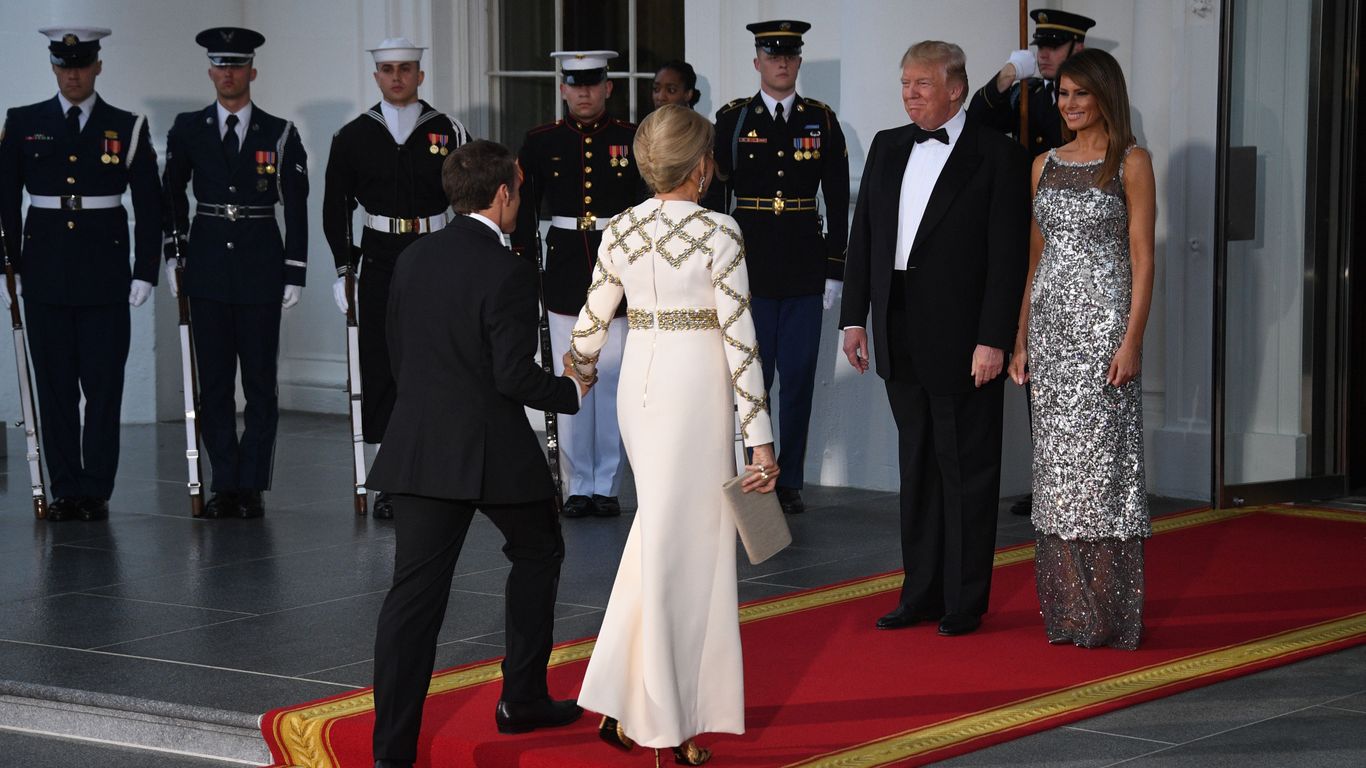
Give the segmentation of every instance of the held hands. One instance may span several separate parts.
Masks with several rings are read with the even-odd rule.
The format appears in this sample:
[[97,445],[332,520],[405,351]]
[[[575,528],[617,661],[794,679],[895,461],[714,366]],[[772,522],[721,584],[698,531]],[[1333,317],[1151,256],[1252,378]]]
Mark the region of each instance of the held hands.
[[970,374],[974,378],[975,386],[979,388],[991,381],[1001,374],[1004,366],[1004,350],[979,344],[975,349],[972,360],[972,368]]
[[1139,348],[1126,344],[1121,344],[1109,366],[1106,379],[1107,383],[1115,387],[1121,387],[1133,380],[1141,371],[1141,353]]
[[588,394],[597,379],[596,371],[592,369],[583,373],[574,365],[569,352],[566,352],[562,360],[563,366],[563,375],[574,381],[579,388],[580,399]]
[[742,482],[742,491],[746,493],[757,491],[761,493],[769,493],[773,491],[776,485],[776,480],[780,472],[774,456],[773,444],[769,443],[753,448],[751,459],[753,463],[744,467],[749,473]]
[[334,300],[339,310],[343,315],[347,314],[349,306],[349,300],[346,291],[346,277],[339,277],[334,283],[333,290]]
[[830,310],[840,298],[842,294],[842,280],[826,279],[822,300],[823,310]]
[[6,311],[10,309],[15,298],[22,295],[22,287],[21,276],[16,274],[14,277],[15,283],[15,296],[11,298],[7,285],[0,285],[0,302],[2,302]]
[[131,283],[128,301],[132,307],[140,307],[147,299],[151,295],[153,287],[150,282],[138,279],[134,279]]
[[867,332],[864,328],[851,328],[844,329],[843,351],[852,367],[860,374],[866,373],[869,366],[869,358]]
[[168,258],[165,263],[164,270],[167,280],[167,284],[173,298],[178,298],[178,292],[179,288],[176,275],[176,271],[179,263],[177,258]]
[[290,309],[299,302],[301,295],[302,287],[294,285],[285,285],[283,290],[282,305],[283,309]]

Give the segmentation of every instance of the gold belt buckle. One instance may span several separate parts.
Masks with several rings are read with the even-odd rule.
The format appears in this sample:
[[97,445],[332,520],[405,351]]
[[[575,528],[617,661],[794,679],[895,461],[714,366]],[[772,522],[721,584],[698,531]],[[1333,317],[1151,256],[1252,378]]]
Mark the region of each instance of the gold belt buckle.
[[784,211],[785,203],[784,198],[775,198],[773,201],[773,210],[775,215],[779,215]]
[[415,219],[399,218],[394,220],[398,234],[405,234],[412,233],[418,230],[419,220]]
[[577,224],[579,230],[588,230],[595,229],[596,216],[591,214],[586,216],[578,217]]

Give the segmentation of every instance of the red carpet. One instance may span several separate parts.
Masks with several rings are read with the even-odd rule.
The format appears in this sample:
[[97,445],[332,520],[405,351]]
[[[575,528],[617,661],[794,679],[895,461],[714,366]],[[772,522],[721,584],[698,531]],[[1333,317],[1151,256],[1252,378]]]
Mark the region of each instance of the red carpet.
[[[1032,545],[999,550],[990,611],[980,631],[961,638],[939,638],[931,625],[893,632],[875,632],[872,621],[894,605],[899,574],[882,575],[742,607],[748,733],[742,736],[704,735],[699,742],[715,750],[714,766],[836,766],[921,765],[1150,699],[1366,642],[1366,515],[1332,510],[1270,507],[1238,511],[1199,510],[1159,519],[1147,548],[1147,631],[1140,651],[1089,650],[1046,644],[1033,592]],[[618,753],[597,741],[595,714],[570,727],[513,737],[496,735],[492,714],[499,690],[497,663],[489,662],[437,673],[427,705],[419,766],[554,768],[653,765],[647,752]],[[266,713],[261,727],[279,767],[369,768],[373,702],[368,690]],[[552,694],[563,697],[576,693],[592,643],[580,640],[557,647],[550,678]]]

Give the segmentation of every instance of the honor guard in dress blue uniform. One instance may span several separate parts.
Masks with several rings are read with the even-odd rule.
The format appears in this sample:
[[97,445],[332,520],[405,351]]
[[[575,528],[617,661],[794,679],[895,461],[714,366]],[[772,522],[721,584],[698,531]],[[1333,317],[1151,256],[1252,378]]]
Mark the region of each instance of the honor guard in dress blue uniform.
[[[298,302],[305,281],[307,246],[307,158],[293,123],[265,113],[250,100],[250,83],[255,79],[254,54],[265,38],[253,30],[223,27],[201,31],[195,41],[207,49],[217,100],[205,109],[178,115],[167,137],[164,217],[167,240],[177,232],[184,239],[189,217],[186,188],[192,181],[196,205],[186,244],[183,289],[189,297],[200,386],[200,426],[212,469],[212,496],[205,509],[205,517],[259,517],[264,513],[262,491],[269,489],[278,416],[277,361],[281,312]],[[239,439],[236,427],[235,379],[239,362],[245,398],[245,427]],[[168,273],[174,272],[173,251],[167,242]],[[284,237],[276,220],[277,206],[283,208]]]
[[[715,154],[718,178],[725,181],[726,205],[744,234],[754,320],[766,386],[770,390],[776,374],[781,383],[778,407],[780,477],[776,491],[785,513],[805,511],[800,494],[821,332],[822,309],[830,309],[840,293],[848,231],[849,177],[845,139],[834,111],[825,104],[796,94],[796,80],[802,60],[803,35],[811,25],[802,21],[778,20],[747,25],[755,37],[755,68],[761,79],[760,93],[728,102],[717,114]],[[824,199],[824,232],[816,197],[819,192]]]
[[1097,23],[1090,18],[1069,12],[1047,9],[1037,9],[1030,12],[1035,28],[1032,41],[1037,50],[1037,55],[1027,49],[1013,52],[1005,66],[973,95],[968,108],[969,116],[995,129],[1018,137],[1020,119],[1019,106],[1021,80],[1027,85],[1029,132],[1027,146],[1034,156],[1062,145],[1061,119],[1058,111],[1055,78],[1059,67],[1070,56],[1084,49],[1086,32]]
[[[618,55],[613,51],[552,52],[562,71],[561,95],[569,111],[567,118],[529,130],[519,153],[519,163],[525,174],[518,224],[513,237],[514,250],[537,259],[536,242],[542,203],[551,215],[551,226],[545,243],[544,299],[549,318],[555,373],[563,373],[563,355],[569,349],[570,333],[586,297],[603,232],[612,217],[648,196],[633,159],[634,124],[608,117],[605,104],[614,87],[607,75],[608,61]],[[570,518],[588,515],[611,516],[619,514],[620,470],[624,453],[618,425],[615,400],[626,329],[624,304],[610,324],[608,339],[598,363],[598,382],[584,399],[577,415],[558,418],[559,443],[567,486],[564,514]]]
[[[130,344],[130,309],[144,303],[156,282],[160,191],[156,159],[145,117],[110,106],[95,93],[95,81],[102,68],[99,40],[111,34],[109,29],[64,27],[38,30],[49,39],[50,59],[60,92],[52,99],[9,110],[0,139],[0,204],[9,255],[21,285],[38,400],[44,424],[42,439],[54,497],[47,520],[106,519],[119,457],[119,430],[125,366]],[[125,190],[131,191],[134,221],[131,271],[128,215],[122,201]],[[21,224],[21,198],[26,188],[31,201]],[[12,300],[7,290],[0,288],[6,309]]]
[[[386,308],[390,282],[400,252],[426,234],[443,228],[448,220],[448,200],[442,186],[441,169],[449,152],[470,140],[466,127],[418,98],[417,92],[425,77],[420,65],[424,49],[402,37],[386,39],[369,51],[376,66],[374,77],[383,99],[334,134],[326,169],[322,224],[338,270],[333,297],[344,315],[351,299],[345,293],[345,272],[359,269],[358,296],[363,435],[366,443],[379,444],[382,439],[396,396],[385,335]],[[358,247],[349,247],[347,233],[352,224],[352,212],[358,204],[365,209],[365,224]],[[386,494],[379,493],[372,510],[375,518],[392,518],[392,507]]]

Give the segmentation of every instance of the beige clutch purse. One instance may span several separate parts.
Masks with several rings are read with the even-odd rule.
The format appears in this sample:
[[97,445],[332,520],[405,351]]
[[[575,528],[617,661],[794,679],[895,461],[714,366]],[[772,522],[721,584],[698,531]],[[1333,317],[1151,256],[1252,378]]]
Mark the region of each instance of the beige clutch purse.
[[751,564],[758,564],[768,559],[792,543],[792,536],[775,493],[742,492],[742,480],[746,475],[742,474],[722,484],[723,497],[737,527],[740,538]]

